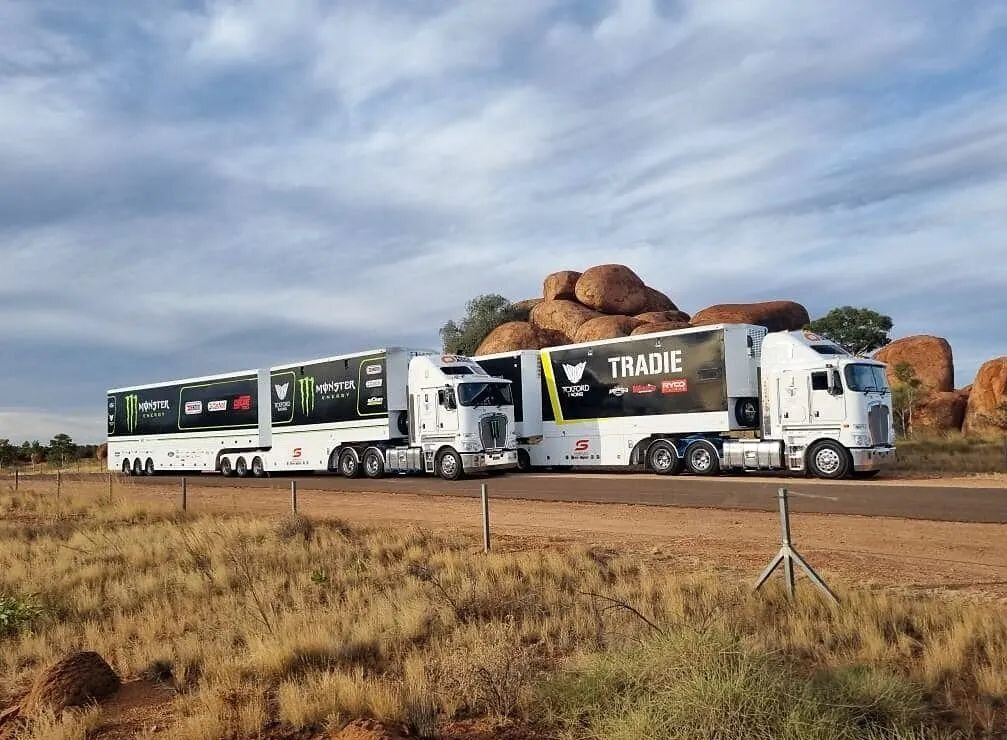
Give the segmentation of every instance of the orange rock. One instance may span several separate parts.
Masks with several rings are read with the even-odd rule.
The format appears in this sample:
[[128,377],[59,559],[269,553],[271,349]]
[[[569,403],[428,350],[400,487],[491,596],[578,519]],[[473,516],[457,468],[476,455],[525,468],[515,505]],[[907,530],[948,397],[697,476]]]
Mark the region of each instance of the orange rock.
[[476,356],[524,349],[540,349],[539,337],[534,327],[529,322],[506,322],[490,332],[476,350]]
[[913,412],[913,432],[924,430],[939,432],[956,431],[961,429],[965,414],[967,401],[958,392],[938,392],[930,394],[917,405]]
[[662,292],[645,285],[646,300],[644,305],[640,310],[641,313],[648,312],[659,312],[676,311],[679,309],[672,300]]
[[637,320],[644,324],[648,324],[672,322],[688,322],[690,319],[689,315],[679,310],[665,310],[661,311],[654,311],[642,313],[635,316]]
[[632,315],[643,311],[648,301],[647,289],[642,280],[627,266],[615,264],[609,264],[592,267],[585,271],[576,284],[576,298],[582,304],[592,309],[609,314]]
[[692,325],[685,321],[670,321],[651,324],[642,324],[634,329],[631,333],[633,335],[639,335],[655,333],[680,329],[688,328]]
[[545,300],[555,300],[559,299],[574,300],[576,297],[575,291],[576,285],[582,273],[574,271],[560,271],[551,274],[545,278],[543,289],[543,296]]
[[586,322],[579,327],[574,338],[578,342],[587,342],[628,336],[640,323],[636,318],[626,316],[610,315],[592,319]]
[[739,304],[717,304],[701,310],[692,316],[691,322],[694,326],[724,323],[743,323],[761,325],[772,331],[788,331],[801,329],[811,321],[806,308],[799,303],[785,300],[777,300],[757,303]]
[[948,392],[954,390],[954,370],[952,348],[945,338],[926,335],[917,335],[896,340],[875,352],[875,358],[888,364],[887,373],[890,386],[896,383],[895,368],[905,362],[911,366],[927,392],[933,393]]
[[573,337],[580,326],[587,321],[602,315],[576,302],[567,300],[544,300],[533,308],[530,315],[530,321],[537,330],[544,330],[561,333],[567,337]]
[[1007,356],[988,361],[982,365],[971,388],[971,392],[968,398],[964,429],[965,433],[978,433],[1001,429],[999,423],[1007,423],[1007,414],[1002,411],[1003,404],[1007,404]]

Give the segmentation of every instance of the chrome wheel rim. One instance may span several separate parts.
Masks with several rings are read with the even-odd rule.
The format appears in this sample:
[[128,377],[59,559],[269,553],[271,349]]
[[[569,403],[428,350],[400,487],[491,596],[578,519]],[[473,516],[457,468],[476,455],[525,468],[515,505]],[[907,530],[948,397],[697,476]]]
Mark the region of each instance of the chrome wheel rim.
[[823,473],[831,475],[836,473],[841,468],[841,459],[839,453],[830,447],[826,447],[821,449],[816,453],[815,458],[816,467]]
[[379,462],[380,462],[375,454],[370,454],[367,458],[365,462],[367,473],[371,476],[376,476],[379,471]]
[[355,462],[350,454],[343,455],[341,468],[344,475],[349,476],[355,472]]
[[694,451],[691,457],[693,468],[698,471],[703,471],[708,470],[712,462],[712,458],[709,450],[703,447]]
[[655,470],[660,471],[665,471],[671,468],[673,461],[672,455],[669,449],[663,446],[653,453],[652,464]]
[[454,456],[450,454],[442,456],[441,466],[441,470],[444,477],[453,477],[457,472],[457,462]]

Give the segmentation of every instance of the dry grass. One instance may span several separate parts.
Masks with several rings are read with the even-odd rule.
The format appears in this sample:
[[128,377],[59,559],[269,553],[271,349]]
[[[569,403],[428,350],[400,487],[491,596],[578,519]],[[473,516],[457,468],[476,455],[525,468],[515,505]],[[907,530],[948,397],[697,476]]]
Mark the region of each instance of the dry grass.
[[[716,579],[710,574],[682,575],[590,548],[547,549],[483,556],[472,539],[423,531],[352,529],[339,521],[184,515],[131,505],[46,496],[28,491],[0,495],[0,596],[38,606],[0,645],[0,707],[13,702],[39,667],[75,649],[96,650],[124,676],[160,675],[179,689],[176,724],[157,736],[183,738],[254,737],[268,722],[322,728],[364,716],[409,725],[417,736],[433,737],[439,720],[477,716],[522,724],[547,716],[550,732],[585,738],[643,738],[670,726],[691,728],[665,737],[734,737],[891,737],[983,736],[1007,732],[1007,624],[1003,607],[842,589],[843,607],[834,609],[806,591],[797,605],[789,605],[777,589],[752,597],[745,585]],[[20,738],[101,737],[90,712],[22,728]]]
[[1007,441],[1002,437],[995,436],[983,437],[967,437],[960,434],[950,434],[942,436],[922,436],[901,440],[897,444],[897,460],[891,471],[897,474],[932,475],[951,475],[1007,472]]

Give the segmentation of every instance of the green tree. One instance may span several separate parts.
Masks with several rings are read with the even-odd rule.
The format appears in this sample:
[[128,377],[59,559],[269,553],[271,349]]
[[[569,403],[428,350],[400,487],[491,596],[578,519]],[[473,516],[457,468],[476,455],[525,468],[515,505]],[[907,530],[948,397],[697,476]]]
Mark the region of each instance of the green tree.
[[441,327],[440,334],[445,352],[451,354],[472,355],[488,334],[503,323],[523,319],[521,311],[517,309],[505,297],[495,294],[485,294],[470,300],[466,305],[466,315],[457,322],[450,320]]
[[851,306],[844,306],[830,310],[826,315],[811,322],[807,328],[816,333],[824,336],[839,344],[855,355],[863,355],[890,343],[889,333],[893,326],[892,318],[867,308],[858,308]]
[[2,438],[4,439],[0,439],[0,467],[7,467],[12,465],[17,461],[18,449],[16,446],[10,443],[9,439]]
[[61,433],[54,436],[50,442],[48,453],[47,457],[50,463],[62,465],[77,459],[77,445],[74,443],[69,435]]
[[896,365],[894,369],[895,381],[892,387],[892,403],[899,429],[897,430],[905,437],[911,436],[913,431],[913,411],[919,402],[926,394],[928,390],[922,381],[917,377],[914,367],[908,363],[903,362]]

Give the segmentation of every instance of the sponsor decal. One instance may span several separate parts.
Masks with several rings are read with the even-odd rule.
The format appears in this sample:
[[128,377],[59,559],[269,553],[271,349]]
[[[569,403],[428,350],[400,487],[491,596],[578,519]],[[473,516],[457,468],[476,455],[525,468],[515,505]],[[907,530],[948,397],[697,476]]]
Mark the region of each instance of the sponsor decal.
[[138,426],[140,418],[155,418],[165,415],[170,409],[170,400],[149,400],[141,402],[138,395],[134,393],[124,396],[127,431],[131,433],[135,432]]
[[236,411],[249,411],[251,408],[251,395],[246,394],[235,397],[232,408]]
[[613,380],[614,379],[677,373],[682,373],[683,350],[667,350],[666,351],[628,356],[616,356],[608,359]]
[[355,380],[317,382],[314,376],[303,376],[297,380],[298,388],[298,400],[302,415],[309,416],[313,413],[316,397],[320,397],[324,400],[334,400],[348,397],[357,388]]
[[217,412],[226,411],[228,407],[228,400],[215,400],[207,402],[207,410],[211,412]]
[[288,393],[289,387],[289,380],[287,383],[279,384],[280,383],[274,384],[274,388],[276,396],[279,401],[285,401]]
[[189,401],[185,403],[184,412],[187,415],[197,415],[203,412],[203,401]]
[[302,448],[298,447],[293,449],[291,453],[291,459],[299,459],[302,455]]
[[315,378],[312,376],[305,376],[298,379],[298,396],[302,415],[308,416],[313,412],[315,396]]
[[803,333],[805,338],[811,341],[821,341],[823,337],[811,331],[805,330]]
[[661,381],[661,394],[669,394],[684,393],[688,392],[688,380],[683,378],[684,379],[667,380]]
[[377,375],[381,374],[382,370],[382,366],[378,364],[368,364],[366,367],[366,375]]
[[384,398],[380,396],[369,398],[365,402],[367,406],[380,406],[384,402]]
[[117,409],[117,404],[115,395],[108,398],[108,430],[111,435],[115,430],[115,424]]
[[630,392],[629,389],[623,386],[617,386],[609,389],[609,394],[616,397],[620,397]]
[[290,386],[290,381],[283,383],[273,383],[275,399],[273,402],[274,409],[276,413],[283,414],[290,412],[292,403],[288,398]]
[[580,382],[586,369],[586,360],[575,365],[562,364],[565,375],[571,384],[576,384]]
[[655,392],[658,388],[653,384],[634,384],[631,389],[633,394],[647,394]]
[[379,388],[383,386],[383,379],[373,379],[365,381],[365,388],[371,389],[375,388]]
[[589,450],[590,446],[590,439],[580,439],[575,442],[574,449],[575,452],[585,452]]

